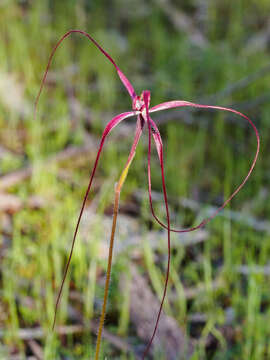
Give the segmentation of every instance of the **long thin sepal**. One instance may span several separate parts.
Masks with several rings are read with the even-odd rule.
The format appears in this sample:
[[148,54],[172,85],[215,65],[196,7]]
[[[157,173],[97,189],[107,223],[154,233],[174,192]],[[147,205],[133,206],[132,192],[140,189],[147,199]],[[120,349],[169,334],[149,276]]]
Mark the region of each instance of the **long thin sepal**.
[[[155,143],[160,163],[161,170],[162,182],[164,182],[165,174],[164,176],[164,171],[163,150],[163,145],[161,137],[159,130],[154,121],[150,118],[150,122],[152,131],[152,133]],[[167,226],[159,220],[159,219],[156,215],[154,210],[152,198],[151,176],[151,164],[149,164],[148,179],[148,188],[149,200],[151,212],[154,218],[160,225],[166,229],[167,229]],[[199,228],[204,225],[201,222],[200,224],[194,227],[185,229],[175,229],[171,228],[170,231],[175,232],[181,233],[193,231]]]
[[77,235],[81,219],[85,206],[92,184],[93,179],[96,171],[99,160],[104,144],[106,138],[112,129],[116,126],[123,120],[134,115],[134,112],[128,112],[118,115],[109,122],[105,128],[104,132],[103,132],[99,147],[95,161],[92,171],[87,189],[85,194],[76,225],[73,237],[71,248],[66,266],[60,287],[57,297],[55,308],[54,318],[53,323],[52,330],[55,326],[58,307],[62,293],[63,288],[66,278],[67,274],[70,264],[72,256]]
[[[260,139],[258,131],[254,123],[245,115],[233,109],[219,106],[203,105],[189,102],[185,101],[180,101],[176,100],[176,101],[165,102],[151,108],[148,112],[154,112],[173,108],[180,107],[192,107],[206,109],[212,109],[221,110],[233,113],[240,116],[249,122],[256,136],[257,146],[255,154],[248,172],[247,174],[241,183],[223,204],[209,217],[205,219],[199,224],[193,227],[185,229],[170,229],[171,231],[176,232],[188,232],[196,230],[207,224],[210,221],[223,209],[242,188],[245,184],[250,176],[254,168],[259,154],[260,146]],[[161,138],[158,130],[154,122],[152,120],[151,125],[154,129],[154,137],[159,158],[163,152],[163,148]],[[150,177],[149,186],[149,198],[151,210],[153,216],[158,223],[163,227],[167,229],[167,226],[163,223],[160,220],[156,215],[153,207],[151,193],[151,179]],[[162,175],[164,173],[164,166],[160,162]]]

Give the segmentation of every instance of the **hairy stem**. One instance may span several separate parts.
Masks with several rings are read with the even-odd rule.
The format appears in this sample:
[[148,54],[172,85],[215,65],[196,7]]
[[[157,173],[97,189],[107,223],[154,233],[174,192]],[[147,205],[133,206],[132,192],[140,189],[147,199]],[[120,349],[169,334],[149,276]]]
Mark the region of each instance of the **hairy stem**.
[[95,360],[99,359],[100,348],[102,335],[106,311],[107,300],[108,298],[109,286],[111,274],[112,260],[114,241],[116,227],[119,205],[120,193],[123,185],[125,181],[130,166],[135,154],[134,151],[132,155],[129,159],[120,177],[115,189],[115,195],[113,215],[112,230],[111,229],[110,245],[109,250],[107,267],[106,278],[104,293],[102,310],[100,318],[97,339],[96,347]]

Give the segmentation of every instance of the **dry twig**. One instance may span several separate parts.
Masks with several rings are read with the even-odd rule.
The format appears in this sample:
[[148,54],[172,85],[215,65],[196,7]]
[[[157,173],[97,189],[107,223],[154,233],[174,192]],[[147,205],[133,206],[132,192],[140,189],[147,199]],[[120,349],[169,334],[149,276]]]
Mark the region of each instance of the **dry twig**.
[[34,340],[31,340],[27,341],[27,343],[29,347],[35,356],[37,358],[35,359],[42,360],[44,359],[44,354],[42,349],[38,343]]
[[[132,275],[130,301],[130,318],[136,329],[138,336],[145,342],[149,341],[151,337],[153,329],[153,321],[159,309],[159,302],[151,290],[143,276],[140,275],[136,268],[132,265],[131,269]],[[191,342],[180,328],[177,323],[173,318],[162,313],[162,320],[157,331],[156,336],[153,342],[153,348],[152,352],[162,352],[167,360],[174,360],[187,359],[191,357],[193,350],[193,346]]]

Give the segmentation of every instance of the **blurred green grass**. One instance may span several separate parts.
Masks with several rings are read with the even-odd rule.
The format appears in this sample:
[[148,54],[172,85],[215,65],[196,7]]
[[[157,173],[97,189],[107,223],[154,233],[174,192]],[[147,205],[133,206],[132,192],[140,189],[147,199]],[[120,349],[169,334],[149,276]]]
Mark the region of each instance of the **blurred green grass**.
[[[98,137],[110,115],[131,109],[130,101],[111,66],[87,40],[75,35],[61,45],[54,60],[47,85],[42,95],[37,120],[33,120],[31,109],[52,47],[64,32],[72,28],[80,28],[90,33],[112,56],[134,85],[138,93],[143,89],[152,90],[151,104],[174,99],[182,99],[230,105],[251,117],[258,126],[262,140],[261,155],[251,179],[229,207],[265,221],[269,218],[269,151],[269,71],[243,88],[221,95],[225,88],[269,65],[269,46],[253,50],[251,39],[262,32],[266,24],[270,6],[268,1],[206,2],[205,9],[200,10],[199,2],[187,1],[181,9],[195,22],[208,42],[203,47],[192,44],[189,33],[177,30],[158,1],[145,2],[141,1],[90,2],[84,1],[24,1],[0,1],[0,77],[7,73],[21,88],[22,106],[10,91],[11,104],[0,94],[0,142],[7,150],[1,158],[1,176],[32,163],[34,171],[30,179],[8,190],[23,199],[35,196],[45,199],[45,205],[39,210],[26,207],[9,217],[12,229],[8,236],[2,230],[1,253],[1,306],[3,314],[0,324],[6,331],[2,342],[3,358],[8,358],[7,349],[14,349],[21,354],[25,353],[26,346],[18,337],[18,328],[41,325],[48,334],[53,318],[55,294],[60,283],[74,226],[95,154],[63,165],[44,165],[44,159],[72,145],[82,145],[87,133]],[[270,248],[269,233],[255,230],[245,224],[218,217],[208,225],[209,240],[189,251],[180,245],[173,254],[171,285],[180,296],[165,307],[199,342],[193,359],[270,359],[269,336],[269,306],[270,298],[269,275],[253,273],[246,276],[235,271],[238,265],[258,265],[264,268],[269,262]],[[218,204],[231,193],[247,172],[255,147],[254,136],[240,118],[221,113],[192,112],[190,124],[179,110],[179,119],[159,125],[164,141],[168,192],[173,200],[184,197],[193,198],[205,204]],[[102,284],[96,283],[97,274],[106,268],[106,260],[99,257],[102,220],[88,236],[88,242],[79,237],[61,303],[58,323],[66,323],[70,289],[75,289],[82,295],[81,310],[86,326],[91,317],[98,318],[99,306],[94,303],[102,297]],[[101,215],[110,204],[114,183],[126,159],[133,135],[117,138],[117,129],[107,144],[98,173],[96,195],[100,201],[97,210]],[[70,336],[65,346],[60,340],[49,336],[40,341],[47,359],[70,358],[86,359],[93,352],[95,337],[88,331],[81,339]],[[137,188],[146,190],[146,144],[144,140],[138,150],[122,196],[123,204]],[[154,252],[146,243],[143,248],[144,266],[154,290],[161,296],[166,256],[157,267]],[[117,285],[112,286],[109,313],[118,313],[118,322],[111,324],[111,330],[126,337],[130,330],[127,313],[128,299],[124,297],[119,307]],[[219,329],[226,323],[226,309],[232,309],[235,314],[232,324],[236,335],[230,342]],[[90,122],[83,116],[73,117],[69,102],[75,98],[92,113]],[[183,286],[194,287],[203,282],[207,290],[192,301],[183,299]],[[196,214],[171,206],[177,214],[174,220],[180,225],[194,223]],[[161,184],[157,158],[153,163],[153,189],[161,192]],[[115,260],[114,281],[116,285],[126,259],[120,255]],[[190,316],[197,313],[204,314],[206,319],[198,334]],[[105,341],[103,352],[109,358],[118,358],[111,346]],[[141,221],[149,222],[149,206],[142,203]],[[210,333],[216,340],[215,346],[209,350],[205,344]],[[216,277],[222,278],[224,286],[214,289],[211,284]],[[68,180],[58,175],[63,168],[68,175]],[[162,206],[158,211],[164,214]]]

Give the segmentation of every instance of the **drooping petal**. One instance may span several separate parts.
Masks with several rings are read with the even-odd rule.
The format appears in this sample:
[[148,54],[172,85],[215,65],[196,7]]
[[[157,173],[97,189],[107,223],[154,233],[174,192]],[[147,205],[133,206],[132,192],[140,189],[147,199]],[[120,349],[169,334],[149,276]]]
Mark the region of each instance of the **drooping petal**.
[[53,324],[53,328],[54,328],[56,320],[57,311],[61,296],[63,288],[71,260],[78,231],[82,216],[86,203],[92,184],[93,179],[96,171],[100,156],[107,136],[115,126],[117,126],[120,122],[129,117],[134,116],[137,112],[126,112],[121,114],[120,114],[115,117],[108,123],[103,132],[98,150],[94,165],[92,171],[87,189],[83,200],[78,219],[76,225],[71,246],[71,248],[68,259],[65,269],[61,284],[60,289],[58,293],[55,307],[55,311]]
[[[232,199],[241,189],[245,184],[250,176],[253,170],[257,160],[259,152],[260,146],[260,139],[258,131],[254,123],[245,115],[233,109],[219,106],[203,105],[189,102],[185,101],[177,101],[173,101],[165,102],[151,108],[148,112],[153,112],[163,110],[179,107],[192,107],[206,109],[212,109],[221,110],[233,113],[240,116],[248,121],[254,131],[256,137],[257,143],[257,148],[253,159],[251,165],[247,174],[241,183],[223,204],[209,217],[205,219],[199,224],[193,227],[185,229],[174,229],[170,228],[170,231],[177,232],[187,232],[196,230],[203,226],[213,219]],[[155,130],[155,134],[153,134],[159,158],[159,160],[162,155],[163,158],[163,150],[161,138],[159,131],[154,122],[152,120],[151,125]],[[167,226],[159,220],[154,211],[151,194],[151,175],[150,173],[149,190],[149,198],[151,210],[153,216],[158,223],[163,227],[167,229]],[[164,166],[160,160],[162,178],[162,182],[164,179]]]
[[[165,186],[164,164],[163,157],[163,145],[161,136],[159,130],[154,121],[150,118],[150,121],[152,129],[152,135],[154,139],[160,163],[161,171],[162,182]],[[148,178],[148,190],[150,207],[152,215],[155,219],[163,228],[167,229],[167,226],[163,223],[160,220],[155,213],[152,200],[151,176],[151,171],[150,167],[151,165],[149,163]],[[197,226],[192,228],[182,229],[178,229],[170,228],[170,231],[174,232],[178,232],[178,233],[194,231],[195,230],[202,226],[202,223]]]

